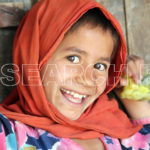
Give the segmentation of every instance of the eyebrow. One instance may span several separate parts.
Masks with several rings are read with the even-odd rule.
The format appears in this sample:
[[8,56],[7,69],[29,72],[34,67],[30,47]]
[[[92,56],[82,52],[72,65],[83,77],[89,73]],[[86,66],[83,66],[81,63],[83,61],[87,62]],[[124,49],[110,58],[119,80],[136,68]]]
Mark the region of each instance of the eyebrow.
[[65,50],[67,51],[71,51],[76,52],[82,54],[86,54],[87,56],[87,53],[85,51],[75,47],[70,47]]
[[[64,51],[68,51],[77,52],[78,53],[87,55],[87,53],[85,51],[75,47],[69,47]],[[108,57],[101,57],[101,58],[97,60],[101,61],[105,61],[109,63],[110,63],[110,58]]]

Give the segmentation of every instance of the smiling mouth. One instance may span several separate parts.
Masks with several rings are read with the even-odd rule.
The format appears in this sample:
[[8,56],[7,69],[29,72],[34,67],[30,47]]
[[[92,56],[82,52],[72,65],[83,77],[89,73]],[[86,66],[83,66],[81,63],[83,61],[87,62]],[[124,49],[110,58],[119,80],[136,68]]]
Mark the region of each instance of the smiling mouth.
[[63,96],[70,102],[74,104],[82,104],[88,97],[88,95],[82,95],[76,92],[75,92],[61,88],[60,90]]

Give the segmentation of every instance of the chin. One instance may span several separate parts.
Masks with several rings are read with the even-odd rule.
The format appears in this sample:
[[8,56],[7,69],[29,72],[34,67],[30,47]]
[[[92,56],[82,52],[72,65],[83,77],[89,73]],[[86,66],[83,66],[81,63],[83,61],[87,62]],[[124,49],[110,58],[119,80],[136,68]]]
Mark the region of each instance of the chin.
[[[63,114],[65,117],[71,120],[76,120],[80,118],[81,114],[79,115],[75,114],[77,115],[70,115],[71,113],[68,112],[67,114]],[[68,115],[69,114],[69,117]]]

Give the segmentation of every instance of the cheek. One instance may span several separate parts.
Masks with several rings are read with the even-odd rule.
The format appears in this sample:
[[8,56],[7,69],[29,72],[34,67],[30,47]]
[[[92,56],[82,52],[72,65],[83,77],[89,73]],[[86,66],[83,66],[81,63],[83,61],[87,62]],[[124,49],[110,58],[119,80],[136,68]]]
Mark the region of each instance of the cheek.
[[55,80],[57,80],[58,83],[59,81],[59,86],[67,84],[69,84],[69,82],[71,82],[75,73],[75,70],[70,66],[72,65],[68,65],[64,63],[61,62],[57,64],[57,71],[58,69]]
[[44,84],[44,86],[51,84],[55,85],[54,84],[58,85],[62,83],[63,82],[64,72],[64,66],[59,64],[55,64],[53,65],[48,65],[46,69],[45,69],[43,74],[42,76],[42,80]]
[[77,76],[80,76],[84,74],[84,71],[82,65],[74,64],[66,64],[64,67],[64,71],[62,75],[62,77],[63,77],[65,82],[70,82],[74,80]]
[[101,77],[100,75],[96,81],[96,85],[100,87],[106,86],[107,78],[107,76],[103,75],[101,75]]
[[96,74],[94,74],[95,80],[96,85],[101,87],[102,85],[102,87],[105,86],[106,86],[106,84],[108,77],[108,73],[106,70],[105,72],[101,71],[103,72],[99,71],[96,70],[94,73]]
[[104,80],[106,81],[102,80],[101,82],[97,82],[96,87],[97,85],[97,92],[100,94],[102,94],[106,87],[106,82],[108,81]]
[[105,89],[107,84],[108,74],[106,73],[99,75],[96,81],[97,92],[99,95],[103,93]]

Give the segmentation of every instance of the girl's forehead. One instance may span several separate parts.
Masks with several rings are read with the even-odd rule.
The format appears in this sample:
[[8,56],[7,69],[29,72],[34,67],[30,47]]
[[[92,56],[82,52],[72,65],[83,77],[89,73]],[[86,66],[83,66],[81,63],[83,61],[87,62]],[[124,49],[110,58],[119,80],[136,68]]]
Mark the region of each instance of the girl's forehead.
[[61,55],[73,52],[77,54],[88,56],[89,55],[94,58],[97,58],[105,56],[110,57],[114,46],[114,43],[113,38],[110,32],[111,31],[103,31],[101,27],[92,28],[88,26],[83,26],[77,29],[77,30],[66,35],[59,45],[58,47],[54,53],[58,55]]

